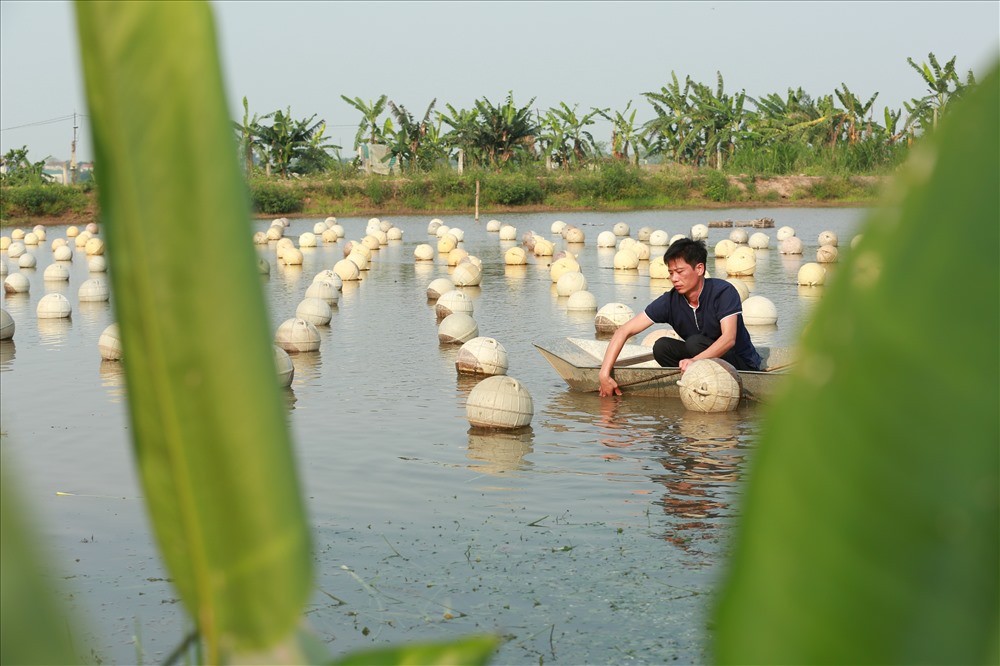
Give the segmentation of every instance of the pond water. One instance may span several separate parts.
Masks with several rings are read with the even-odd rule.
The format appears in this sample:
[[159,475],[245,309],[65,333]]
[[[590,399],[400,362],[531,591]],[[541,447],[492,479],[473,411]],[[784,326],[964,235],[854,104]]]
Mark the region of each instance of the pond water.
[[[509,372],[531,392],[536,410],[529,431],[512,434],[471,433],[464,403],[475,382],[455,375],[456,346],[439,346],[434,306],[426,300],[426,285],[450,272],[445,262],[415,263],[414,246],[437,241],[427,234],[429,216],[388,218],[404,231],[404,238],[378,250],[361,282],[346,284],[318,353],[293,356],[295,379],[285,396],[313,532],[317,590],[306,611],[307,622],[336,655],[367,646],[495,632],[505,637],[494,663],[692,663],[706,661],[711,606],[758,426],[759,410],[750,406],[728,414],[687,413],[679,402],[625,396],[614,399],[570,392],[531,344],[566,336],[594,338],[593,313],[570,313],[555,292],[546,260],[505,268],[502,255],[510,245],[465,215],[441,218],[465,231],[464,250],[483,259],[483,285],[470,289],[480,334],[496,338],[509,353]],[[4,296],[3,306],[17,322],[14,341],[0,343],[0,375],[4,465],[33,513],[64,601],[84,621],[73,640],[97,662],[153,664],[169,654],[190,628],[155,551],[131,458],[124,377],[119,364],[100,360],[96,340],[113,318],[111,303],[77,303],[78,285],[90,276],[83,251],[75,252],[69,283],[45,282],[41,275],[52,260],[49,244],[66,230],[55,226],[35,252],[39,265],[23,271],[31,283],[30,295]],[[750,330],[758,345],[790,345],[823,289],[795,286],[798,267],[815,259],[819,232],[833,230],[846,254],[865,209],[786,209],[508,215],[497,219],[557,240],[549,228],[557,218],[583,228],[588,240],[578,259],[599,305],[619,301],[639,311],[664,288],[650,282],[646,262],[634,273],[613,271],[613,251],[596,248],[597,233],[625,221],[635,237],[642,226],[687,234],[693,224],[765,217],[795,228],[806,247],[803,256],[781,256],[771,228],[771,250],[760,251],[750,292],[771,298],[780,313],[777,326]],[[344,257],[341,243],[304,250],[304,267],[278,266],[274,244],[257,248],[273,267],[264,284],[273,329],[292,315],[314,275]],[[38,320],[34,311],[41,296],[62,291],[74,305],[70,320]],[[349,239],[361,240],[368,218],[340,219]],[[298,218],[285,233],[294,240],[320,220]],[[711,228],[709,271],[720,275],[710,251],[731,229]]]

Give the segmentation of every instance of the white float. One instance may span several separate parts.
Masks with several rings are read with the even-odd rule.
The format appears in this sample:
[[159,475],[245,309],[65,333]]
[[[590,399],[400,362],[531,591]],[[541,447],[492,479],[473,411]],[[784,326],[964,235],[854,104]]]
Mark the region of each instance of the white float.
[[612,333],[628,321],[634,316],[633,310],[625,304],[614,302],[607,304],[600,308],[595,317],[595,328],[598,333]]
[[669,236],[667,232],[663,230],[654,230],[650,235],[648,241],[651,246],[658,247],[663,247],[668,245],[669,241]]
[[23,254],[26,252],[26,247],[23,242],[18,240],[19,241],[12,241],[7,248],[7,252],[8,258],[13,259],[19,258]]
[[779,253],[786,255],[801,255],[803,252],[803,244],[800,238],[793,236],[789,236],[779,242]]
[[724,239],[715,244],[714,251],[714,256],[717,258],[728,258],[736,248],[736,243],[730,239]]
[[517,239],[517,231],[516,227],[509,225],[503,225],[499,231],[499,239],[503,241],[511,241]]
[[356,281],[360,279],[361,272],[356,263],[348,259],[342,259],[335,264],[333,270],[343,282]]
[[603,231],[598,234],[597,245],[600,248],[604,248],[615,247],[616,243],[616,237],[614,233],[610,231]]
[[35,268],[37,264],[37,259],[33,254],[29,252],[25,252],[18,257],[19,268]]
[[698,359],[690,364],[678,382],[682,402],[686,408],[693,411],[714,413],[733,411],[738,407],[742,390],[739,374],[731,364],[719,358]]
[[477,264],[469,260],[460,262],[452,273],[452,280],[456,286],[461,287],[480,285],[482,280],[482,269]]
[[838,239],[837,235],[833,231],[825,230],[819,234],[818,238],[818,242],[820,246],[826,245],[830,245],[836,247],[838,246]]
[[67,228],[66,233],[66,238],[72,238],[76,237],[79,233],[78,227],[72,225]]
[[838,261],[839,252],[837,246],[833,245],[822,245],[817,251],[817,262],[822,263],[834,263]]
[[98,224],[91,222],[86,225],[86,231],[95,236],[99,231]]
[[71,305],[68,299],[60,293],[48,293],[39,300],[36,311],[38,319],[56,319],[69,317],[71,313]]
[[0,340],[8,340],[12,339],[16,329],[15,323],[11,315],[6,310],[0,309]]
[[91,278],[81,283],[78,292],[78,300],[81,302],[99,302],[108,301],[110,297],[110,293],[108,284],[104,279],[98,278]]
[[743,302],[743,320],[746,325],[755,326],[768,326],[776,324],[777,320],[777,309],[773,302],[764,296],[756,295],[748,298]]
[[586,291],[588,286],[585,276],[579,272],[567,272],[560,276],[556,284],[556,290],[559,297],[567,297],[579,291]]
[[571,256],[565,256],[554,261],[550,267],[550,277],[553,283],[557,283],[561,277],[567,273],[577,272],[581,272],[581,267],[575,258]]
[[25,234],[23,241],[26,246],[37,246],[39,243],[38,235],[33,232],[29,232]]
[[776,233],[776,239],[780,242],[795,236],[795,231],[793,227],[787,226],[781,226]]
[[739,245],[748,244],[748,232],[744,229],[740,228],[736,228],[731,231],[729,235],[729,239],[735,243]]
[[629,236],[630,232],[629,225],[623,222],[619,222],[613,226],[612,231],[616,237],[624,237]]
[[754,275],[756,266],[756,251],[746,245],[742,245],[735,248],[726,261],[726,270],[728,275],[737,277]]
[[567,225],[565,222],[557,220],[552,223],[550,229],[551,233],[557,235],[561,235],[563,231]]
[[527,263],[527,256],[525,250],[520,247],[510,247],[505,253],[504,257],[505,265],[511,266],[512,265],[523,265]]
[[740,296],[741,302],[746,300],[749,296],[749,289],[745,282],[735,277],[729,277],[726,281],[733,285],[736,289]]
[[265,245],[268,243],[268,239],[266,233],[262,231],[258,231],[253,234],[252,240],[253,244],[258,245]]
[[428,300],[438,300],[442,295],[455,289],[455,286],[451,279],[442,277],[435,279],[428,285],[426,293]]
[[616,252],[613,261],[614,268],[617,270],[633,270],[639,267],[639,257],[630,249],[624,249]]
[[435,218],[430,221],[428,225],[427,230],[428,235],[435,235],[439,227],[443,225],[443,221],[437,218]]
[[438,254],[446,255],[456,248],[458,244],[458,242],[455,236],[447,232],[444,236],[439,238],[437,245]]
[[123,355],[123,349],[118,323],[112,323],[103,330],[98,339],[98,348],[101,358],[105,360],[114,361],[121,360]]
[[330,228],[323,222],[318,222],[313,225],[313,229],[312,233],[317,237],[321,237]]
[[574,226],[568,226],[564,231],[563,235],[567,244],[576,245],[585,243],[585,233],[580,229]]
[[298,242],[300,248],[311,248],[317,246],[317,237],[315,233],[307,232],[300,234]]
[[462,344],[478,336],[479,332],[477,323],[469,314],[458,312],[446,316],[440,323],[438,327],[438,334],[439,342],[443,344]]
[[328,306],[332,306],[336,304],[339,298],[339,290],[336,284],[330,281],[323,279],[318,280],[314,280],[306,290],[304,296],[305,299],[318,299],[324,301]]
[[770,239],[768,235],[762,232],[755,232],[748,240],[749,247],[756,249],[766,249],[769,247]]
[[385,233],[387,241],[397,241],[402,240],[403,236],[403,231],[399,228],[394,226],[389,228]]
[[489,377],[478,383],[470,392],[466,406],[466,413],[469,423],[474,427],[505,430],[521,428],[529,425],[533,416],[533,401],[527,389],[516,379],[504,375]]
[[319,349],[321,338],[319,333],[315,326],[306,320],[297,317],[286,320],[278,327],[275,337],[275,343],[288,353],[311,352]]
[[327,300],[320,298],[306,296],[298,305],[295,312],[295,316],[308,322],[315,326],[325,326],[329,324],[332,318],[333,312]]
[[11,233],[11,239],[14,241],[23,241],[26,234],[24,230],[19,228],[14,228]]
[[797,275],[797,284],[805,286],[818,286],[823,285],[825,281],[826,269],[818,263],[810,262],[802,265],[799,269]]
[[707,225],[703,224],[694,224],[691,229],[691,233],[690,237],[694,240],[707,240],[709,232]]
[[4,280],[4,289],[6,294],[25,293],[29,293],[30,283],[26,276],[18,272],[14,273],[10,273]]
[[461,374],[486,375],[505,375],[508,368],[508,355],[504,347],[495,338],[485,337],[476,337],[465,342],[459,350],[455,363],[457,372]]
[[568,298],[566,304],[566,309],[570,311],[597,311],[597,301],[595,296],[591,292],[584,290],[573,292]]
[[294,366],[288,353],[283,349],[276,345],[272,345],[274,359],[279,386],[285,388],[290,386],[294,377]]
[[474,310],[473,303],[471,299],[464,293],[456,289],[442,293],[437,300],[435,308],[436,317],[440,320],[457,313],[472,315]]
[[343,283],[341,279],[333,270],[325,269],[316,274],[313,279],[313,282],[324,280],[331,283],[339,291],[341,291]]
[[432,261],[434,258],[434,248],[428,244],[418,244],[414,250],[414,257],[416,261]]
[[43,280],[48,281],[68,281],[70,278],[70,272],[64,265],[57,263],[52,263],[43,271]]
[[651,279],[664,280],[670,278],[669,269],[667,265],[665,264],[663,256],[658,256],[650,261],[649,266],[649,275]]

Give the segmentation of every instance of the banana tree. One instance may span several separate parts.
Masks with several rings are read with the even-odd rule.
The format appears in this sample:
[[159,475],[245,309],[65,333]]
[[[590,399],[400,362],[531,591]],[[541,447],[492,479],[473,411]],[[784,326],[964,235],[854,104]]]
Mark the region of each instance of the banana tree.
[[438,112],[439,128],[442,122],[451,128],[442,135],[442,139],[447,147],[460,151],[463,163],[467,161],[471,165],[479,164],[482,160],[477,140],[479,112],[476,108],[470,109],[455,109],[451,104],[446,104],[447,114]]
[[690,77],[686,77],[682,88],[675,72],[671,72],[672,81],[658,92],[646,92],[642,94],[654,109],[656,117],[644,124],[642,130],[645,140],[649,146],[649,154],[664,154],[679,163],[691,162],[693,156],[684,154],[679,146],[689,144],[688,135],[691,130],[691,111],[690,94],[692,83]]
[[254,165],[254,156],[262,147],[260,140],[260,119],[256,113],[250,116],[247,97],[243,96],[242,102],[244,111],[241,124],[234,121],[233,125],[237,133],[240,151],[244,164],[244,170],[247,175],[252,173]]
[[928,58],[930,65],[923,63],[918,66],[911,58],[907,57],[907,62],[922,78],[927,85],[929,94],[922,98],[911,100],[913,106],[907,105],[907,111],[918,120],[922,130],[936,129],[941,115],[944,113],[949,102],[961,96],[965,89],[975,84],[975,79],[971,69],[967,75],[967,80],[964,85],[956,73],[955,65],[956,57],[954,57],[941,68],[934,53],[930,51]]
[[307,119],[296,120],[291,116],[290,107],[284,112],[278,110],[263,117],[273,119],[270,126],[261,124],[259,130],[260,142],[266,147],[267,159],[266,167],[269,175],[272,164],[284,178],[288,178],[292,162],[309,149],[317,135],[322,136],[326,121],[313,122],[316,114]]
[[480,119],[476,137],[478,146],[488,161],[491,167],[499,169],[513,158],[529,158],[534,156],[532,149],[534,141],[539,129],[538,125],[532,118],[531,106],[534,102],[534,97],[524,107],[519,107],[515,104],[512,91],[509,91],[505,103],[494,105],[485,97],[475,102]]
[[396,105],[393,101],[388,102],[389,109],[399,126],[389,138],[390,152],[399,157],[401,164],[405,162],[407,167],[412,170],[417,168],[421,151],[421,147],[427,134],[428,128],[431,124],[431,115],[437,99],[431,101],[421,121],[416,121],[413,115],[402,105]]
[[835,89],[835,93],[838,99],[844,107],[847,122],[846,137],[848,145],[854,145],[859,137],[858,125],[864,123],[867,115],[870,135],[871,120],[869,115],[875,100],[879,93],[874,93],[864,104],[843,82],[840,89]]
[[734,95],[727,95],[724,90],[724,81],[721,73],[717,71],[717,85],[715,91],[703,84],[692,82],[692,129],[679,148],[693,146],[696,152],[697,161],[703,161],[721,171],[724,162],[723,155],[732,155],[736,145],[746,130],[746,115],[744,111],[746,92],[742,91]]
[[341,94],[342,99],[361,113],[362,117],[354,141],[354,149],[366,142],[374,144],[384,143],[383,129],[379,125],[379,118],[385,110],[388,99],[384,93],[377,100],[366,102],[359,97],[351,98]]
[[630,114],[628,113],[633,101],[629,100],[623,112],[615,111],[613,117],[606,113],[600,114],[606,119],[612,122],[612,140],[611,145],[612,155],[614,159],[632,162],[629,155],[630,146],[634,151],[634,163],[638,164],[639,157],[638,142],[640,130],[635,123],[637,109],[632,109]]
[[591,133],[586,128],[594,123],[594,117],[603,117],[609,109],[593,109],[587,113],[580,116],[577,112],[577,104],[571,108],[564,102],[560,102],[559,107],[549,108],[548,115],[553,121],[562,125],[566,136],[571,148],[570,157],[572,164],[578,167],[588,158],[598,152],[596,143]]

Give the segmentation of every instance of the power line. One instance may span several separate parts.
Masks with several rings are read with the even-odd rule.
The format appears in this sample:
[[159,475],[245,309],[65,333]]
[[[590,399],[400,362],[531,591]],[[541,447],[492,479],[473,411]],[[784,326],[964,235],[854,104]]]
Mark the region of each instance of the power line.
[[0,131],[7,131],[15,129],[52,124],[62,122],[74,120],[76,118],[85,118],[89,117],[84,114],[77,113],[50,119],[38,121],[0,129]]

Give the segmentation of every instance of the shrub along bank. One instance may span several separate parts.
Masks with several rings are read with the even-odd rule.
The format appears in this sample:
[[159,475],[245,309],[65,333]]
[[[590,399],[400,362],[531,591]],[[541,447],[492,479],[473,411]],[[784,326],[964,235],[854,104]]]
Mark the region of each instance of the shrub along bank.
[[[789,205],[864,205],[876,201],[882,176],[777,176],[769,178],[726,174],[713,169],[670,166],[642,170],[613,162],[594,170],[563,172],[527,169],[512,172],[468,171],[461,175],[450,169],[397,177],[388,177],[341,171],[335,174],[301,179],[251,178],[247,184],[253,210],[261,216],[282,215],[307,216],[469,212],[475,209],[478,180],[480,213],[541,210],[605,210],[707,208],[728,206],[757,207]],[[0,219],[5,227],[45,221],[54,223],[89,222],[97,217],[93,186],[47,185],[0,187]]]

